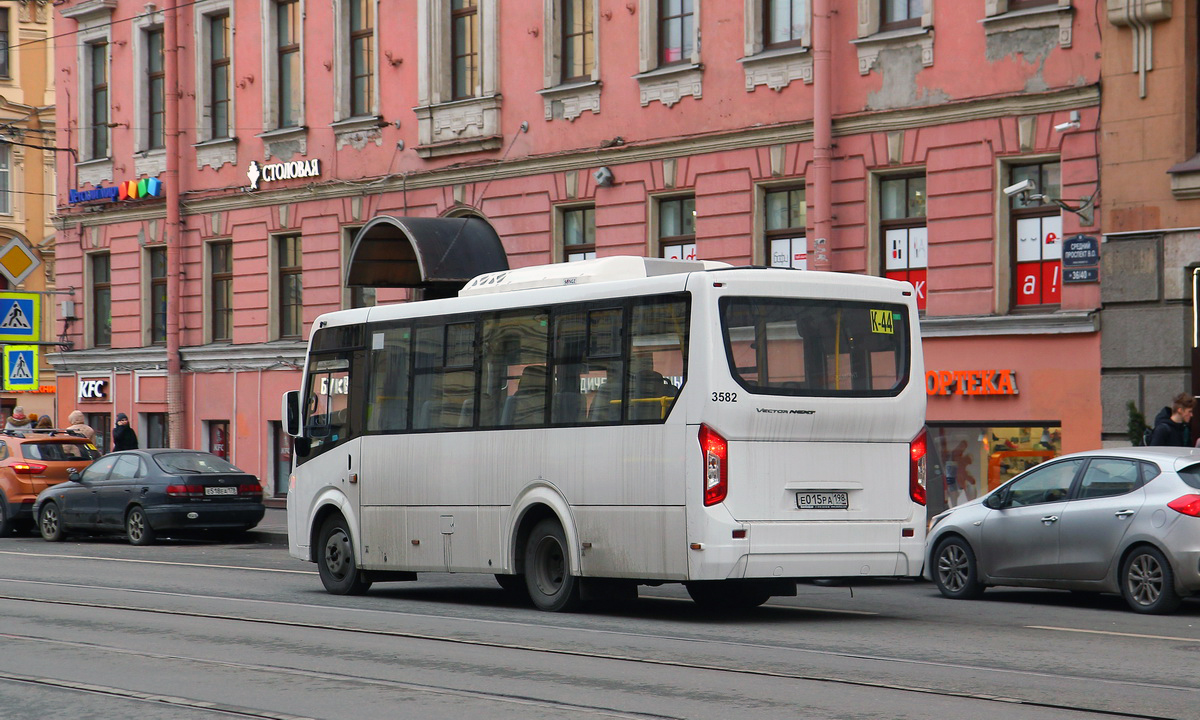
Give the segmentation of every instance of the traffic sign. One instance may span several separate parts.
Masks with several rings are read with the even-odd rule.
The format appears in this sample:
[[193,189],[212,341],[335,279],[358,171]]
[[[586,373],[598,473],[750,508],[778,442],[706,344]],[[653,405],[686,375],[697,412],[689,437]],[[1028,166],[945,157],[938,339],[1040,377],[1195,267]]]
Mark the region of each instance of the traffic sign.
[[19,238],[13,238],[0,249],[0,270],[12,285],[20,284],[41,262],[35,254]]
[[5,391],[38,390],[39,346],[21,346],[14,345],[3,347],[3,382]]
[[35,293],[0,292],[0,343],[15,342],[40,341],[40,306],[41,296]]

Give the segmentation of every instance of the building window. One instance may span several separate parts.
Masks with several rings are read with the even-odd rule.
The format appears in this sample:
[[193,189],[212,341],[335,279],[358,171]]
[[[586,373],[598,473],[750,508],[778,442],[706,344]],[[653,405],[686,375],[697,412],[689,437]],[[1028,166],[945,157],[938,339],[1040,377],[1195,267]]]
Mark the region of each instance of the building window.
[[301,235],[284,235],[276,237],[276,245],[279,321],[279,337],[284,338],[301,338],[303,327],[302,269],[301,246]]
[[91,306],[92,346],[97,347],[111,347],[111,288],[110,257],[108,253],[98,253],[90,256]]
[[278,128],[298,127],[302,124],[301,111],[302,88],[301,61],[301,35],[302,29],[299,0],[283,0],[275,4],[277,92]]
[[1011,235],[1015,244],[1015,306],[1059,305],[1061,288],[1062,220],[1060,209],[1048,201],[1048,197],[1061,197],[1060,163],[1056,161],[1010,167],[1008,185],[1030,180],[1037,186],[1035,191],[1014,196],[1010,200]]
[[233,268],[232,243],[227,241],[210,243],[209,247],[210,259],[210,309],[212,341],[230,341],[232,337],[233,292]]
[[660,199],[658,209],[658,236],[661,256],[665,258],[693,260],[697,258],[695,235],[695,200],[693,196]]
[[90,145],[88,159],[108,158],[109,115],[107,59],[108,47],[107,41],[88,44],[87,53],[89,62],[90,133]]
[[764,45],[769,48],[803,46],[809,32],[809,15],[808,0],[764,0],[763,5],[763,27]]
[[592,4],[591,0],[563,0],[562,9],[562,56],[561,79],[563,83],[591,80],[594,64],[594,40]]
[[143,413],[142,415],[145,429],[146,428],[145,443],[144,448],[163,448],[168,447],[168,418],[166,413]]
[[563,209],[562,214],[562,232],[564,260],[568,262],[595,258],[595,211],[593,206],[586,207]]
[[150,285],[150,339],[152,344],[161,344],[166,342],[167,300],[167,251],[165,247],[155,247],[148,250]]
[[0,214],[11,214],[12,210],[11,195],[11,145],[4,145],[0,147]]
[[667,65],[689,61],[693,52],[693,44],[695,36],[693,0],[660,0],[658,25],[659,29],[659,65]]
[[350,8],[349,18],[350,82],[350,111],[352,116],[366,116],[374,113],[374,0],[349,0]]
[[1051,5],[1059,5],[1059,0],[1007,0],[1007,8],[1009,12],[1036,7]]
[[801,269],[807,269],[806,212],[806,200],[804,188],[768,190],[764,195],[766,253],[770,266]]
[[209,75],[208,79],[209,101],[209,139],[230,138],[230,113],[231,31],[230,16],[227,12],[207,17],[209,50]]
[[923,10],[924,0],[882,0],[882,11],[880,21],[880,31],[886,31],[920,26]]
[[108,438],[113,426],[110,413],[86,413],[86,421],[88,425],[94,429],[95,433],[93,443],[101,453],[108,453]]
[[476,96],[479,83],[480,32],[479,23],[479,8],[476,0],[452,0],[451,23],[452,97],[457,100]]
[[6,78],[11,77],[9,58],[9,12],[7,8],[0,8],[0,77]]
[[159,149],[165,147],[165,74],[163,50],[163,32],[161,28],[145,32],[146,50],[146,81],[147,103],[146,107],[147,149]]
[[880,223],[884,259],[885,277],[911,283],[915,289],[918,310],[924,311],[926,307],[927,287],[928,249],[926,221],[926,182],[923,174],[914,176],[887,177],[879,181]]
[[930,424],[928,428],[928,484],[930,513],[971,501],[995,489],[1020,473],[1062,454],[1061,422],[1049,421],[1023,426],[956,424]]

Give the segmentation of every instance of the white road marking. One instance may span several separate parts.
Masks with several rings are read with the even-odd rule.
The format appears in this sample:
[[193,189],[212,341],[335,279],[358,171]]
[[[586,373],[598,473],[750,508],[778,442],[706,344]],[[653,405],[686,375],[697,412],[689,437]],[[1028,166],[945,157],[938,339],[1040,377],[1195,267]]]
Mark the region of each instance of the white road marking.
[[191,563],[186,563],[174,561],[160,561],[139,559],[111,558],[92,556],[78,556],[59,554],[32,553],[8,551],[0,551],[0,555],[10,555],[26,557],[102,561],[141,564],[162,565],[185,567],[194,567],[216,569],[224,569],[291,574],[311,575],[318,574],[314,571],[261,568],[213,564]]
[[1032,629],[1085,634],[1091,634],[1146,639],[1194,643],[1200,643],[1200,638],[1193,638],[1170,636],[1165,636],[1108,631],[1046,626],[1025,626],[1029,629]]

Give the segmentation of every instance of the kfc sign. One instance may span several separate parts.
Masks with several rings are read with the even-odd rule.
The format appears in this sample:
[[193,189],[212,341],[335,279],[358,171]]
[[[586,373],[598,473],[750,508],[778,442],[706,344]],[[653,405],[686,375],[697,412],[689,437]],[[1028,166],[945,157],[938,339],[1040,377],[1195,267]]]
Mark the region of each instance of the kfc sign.
[[89,400],[107,400],[108,379],[80,379],[78,387],[78,399],[82,401]]

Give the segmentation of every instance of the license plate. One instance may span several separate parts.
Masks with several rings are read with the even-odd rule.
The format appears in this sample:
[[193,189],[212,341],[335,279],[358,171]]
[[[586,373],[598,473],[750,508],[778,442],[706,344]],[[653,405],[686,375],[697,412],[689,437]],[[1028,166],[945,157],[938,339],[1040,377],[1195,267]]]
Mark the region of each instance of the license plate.
[[238,487],[216,486],[207,486],[205,489],[205,495],[212,496],[238,495]]
[[806,491],[796,493],[796,503],[798,509],[848,509],[848,493],[841,491]]

